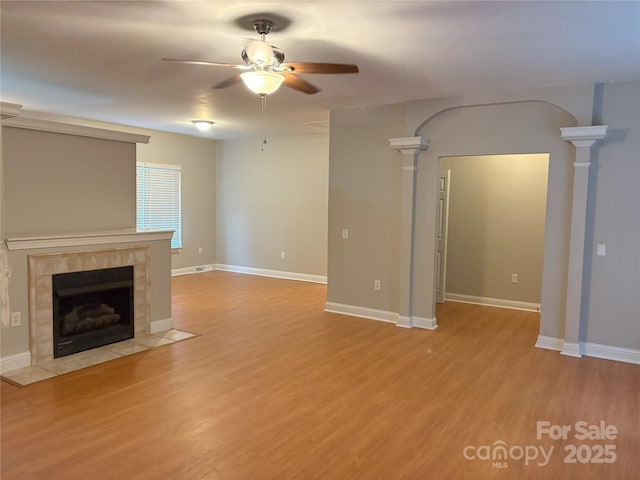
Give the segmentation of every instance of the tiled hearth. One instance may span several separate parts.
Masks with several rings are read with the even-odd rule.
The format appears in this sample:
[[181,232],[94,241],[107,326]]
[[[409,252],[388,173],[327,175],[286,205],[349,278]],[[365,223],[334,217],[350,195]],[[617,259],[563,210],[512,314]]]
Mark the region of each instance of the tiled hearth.
[[3,378],[11,383],[22,385],[26,385],[67,373],[136,353],[148,350],[152,348],[170,344],[196,336],[195,334],[173,329],[152,334],[141,335],[131,339],[78,353],[60,358],[48,360],[35,365],[14,370],[4,374]]
[[66,273],[127,266],[133,266],[134,272],[134,334],[135,338],[150,334],[149,323],[150,249],[146,245],[138,247],[118,248],[90,251],[33,254],[28,256],[29,306],[29,326],[31,365],[40,365],[53,360],[53,320],[52,275]]

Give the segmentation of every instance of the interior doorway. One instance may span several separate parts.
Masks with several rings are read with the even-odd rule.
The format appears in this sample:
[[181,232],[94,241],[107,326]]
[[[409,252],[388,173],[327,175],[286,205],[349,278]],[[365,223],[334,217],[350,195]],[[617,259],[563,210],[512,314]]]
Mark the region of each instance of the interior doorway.
[[436,267],[436,285],[441,281],[441,293],[436,286],[436,301],[441,303],[447,300],[535,311],[540,311],[549,163],[549,153],[533,154],[491,155],[440,157],[440,184],[441,188],[438,215]]
[[436,238],[436,259],[435,263],[436,267],[436,303],[445,303],[446,271],[448,234],[449,206],[450,195],[449,197],[451,171],[445,168],[441,168],[439,176],[438,209],[437,217]]

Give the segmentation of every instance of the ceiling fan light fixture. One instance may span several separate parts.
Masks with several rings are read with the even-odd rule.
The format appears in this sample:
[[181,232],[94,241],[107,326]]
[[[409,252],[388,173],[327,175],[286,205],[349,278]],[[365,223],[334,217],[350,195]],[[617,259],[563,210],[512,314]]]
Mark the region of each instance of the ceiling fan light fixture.
[[271,94],[278,90],[284,81],[284,75],[272,72],[259,70],[260,71],[252,71],[243,73],[240,75],[246,86],[253,92],[259,95],[266,95]]
[[202,131],[203,132],[208,131],[214,123],[215,122],[203,120],[192,120],[192,122],[198,130]]

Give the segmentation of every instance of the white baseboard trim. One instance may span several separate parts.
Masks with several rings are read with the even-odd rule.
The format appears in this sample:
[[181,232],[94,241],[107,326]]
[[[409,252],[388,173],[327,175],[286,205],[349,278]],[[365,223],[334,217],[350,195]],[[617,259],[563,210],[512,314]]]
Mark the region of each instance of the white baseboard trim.
[[358,306],[349,305],[332,302],[326,302],[325,307],[325,312],[336,313],[364,318],[379,321],[396,324],[398,317],[397,313]]
[[174,269],[172,269],[171,276],[176,276],[200,273],[207,272],[215,270],[254,275],[276,278],[294,280],[325,284],[327,283],[327,277],[325,276],[272,270],[250,267],[237,266],[222,264],[208,264],[204,265]]
[[394,312],[373,309],[366,307],[355,306],[330,302],[326,302],[325,311],[334,313],[338,313],[395,324],[397,326],[403,328],[419,328],[423,329],[434,330],[438,328],[436,318],[411,317],[401,316]]
[[540,304],[519,301],[476,296],[445,292],[445,300],[462,303],[467,303],[487,306],[527,311],[538,312],[540,311]]
[[8,355],[0,358],[0,374],[1,374],[21,368],[27,367],[31,365],[31,355],[29,351],[26,351],[11,355]]
[[419,317],[413,317],[413,326],[417,328],[432,330],[434,330],[438,328],[437,322],[435,317],[431,318]]
[[562,350],[563,340],[559,338],[545,336],[539,335],[536,342],[535,347],[545,349],[553,350],[558,352]]
[[213,271],[215,269],[213,264],[203,265],[183,268],[173,269],[171,271],[171,276],[177,276],[191,274],[200,273],[209,271]]
[[558,351],[565,355],[578,357],[583,355],[603,359],[635,364],[640,364],[640,350],[600,344],[588,342],[581,342],[578,344],[574,342],[564,342],[561,338],[550,337],[539,335],[535,346],[538,348],[548,349]]
[[327,277],[318,275],[281,271],[249,267],[220,264],[215,264],[213,269],[217,270],[238,273],[255,275],[276,278],[309,282],[314,283],[327,284]]
[[588,356],[605,359],[636,364],[640,364],[640,350],[631,349],[607,345],[585,342],[583,345],[583,354]]
[[166,319],[158,320],[150,322],[150,332],[151,334],[162,331],[168,330],[173,328],[173,322],[171,317]]

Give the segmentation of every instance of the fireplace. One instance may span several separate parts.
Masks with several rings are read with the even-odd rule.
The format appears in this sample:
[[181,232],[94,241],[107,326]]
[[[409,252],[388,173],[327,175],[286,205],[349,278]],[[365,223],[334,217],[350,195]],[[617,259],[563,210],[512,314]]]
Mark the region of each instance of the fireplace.
[[[120,248],[107,247],[96,250],[65,251],[42,253],[33,253],[28,255],[29,301],[29,341],[32,366],[55,360],[54,345],[58,342],[53,340],[55,331],[61,331],[53,326],[54,311],[54,303],[53,278],[61,274],[78,273],[115,269],[122,267],[132,267],[133,275],[133,338],[150,333],[150,268],[151,264],[150,259],[151,247],[147,245],[130,245]],[[65,291],[62,296],[65,297],[74,292]],[[107,302],[100,301],[97,308],[103,303],[115,308]],[[72,285],[62,289],[67,290],[76,286]],[[87,283],[82,281],[81,287]]]
[[133,266],[55,274],[52,277],[53,323],[53,356],[56,358],[128,339],[134,337],[134,311],[133,307],[134,277]]

